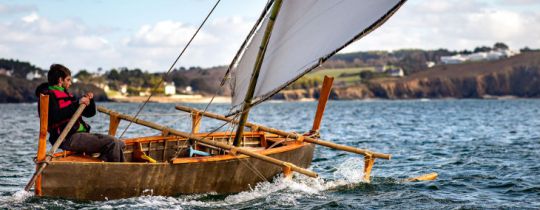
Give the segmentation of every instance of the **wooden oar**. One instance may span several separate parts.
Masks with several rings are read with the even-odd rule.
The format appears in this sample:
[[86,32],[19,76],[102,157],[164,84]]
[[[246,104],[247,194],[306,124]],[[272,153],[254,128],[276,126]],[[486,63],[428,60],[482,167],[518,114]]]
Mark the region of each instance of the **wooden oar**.
[[311,177],[316,177],[319,175],[314,172],[297,166],[289,162],[283,161],[264,155],[245,149],[222,143],[216,141],[212,141],[201,137],[193,136],[188,133],[180,131],[164,126],[127,115],[118,113],[101,106],[96,107],[100,112],[111,115],[114,115],[121,119],[127,120],[137,124],[143,125],[154,129],[162,131],[166,131],[171,134],[187,138],[196,141],[200,142],[231,151],[233,154],[237,152],[245,155],[265,161],[273,164],[278,165],[284,168],[289,168],[294,171],[298,172]]
[[[336,149],[350,152],[364,155],[365,156],[370,156],[374,158],[390,159],[391,155],[389,154],[379,153],[367,150],[344,145],[337,144],[327,141],[306,136],[304,136],[301,134],[292,133],[260,125],[248,122],[244,126],[251,127],[257,127],[259,130],[271,133],[296,139],[303,138],[304,141]],[[187,112],[194,113],[202,114],[204,116],[212,118],[229,122],[237,123],[239,122],[221,115],[208,112],[204,112],[190,107],[178,105],[177,104],[176,109]]]
[[53,154],[54,154],[64,140],[71,129],[86,107],[86,105],[84,104],[80,104],[78,108],[68,123],[66,127],[65,127],[53,146],[49,151],[44,161],[41,162],[40,165],[28,183],[25,188],[25,191],[29,191],[32,186],[35,183],[36,179],[43,171],[47,166],[52,159]]

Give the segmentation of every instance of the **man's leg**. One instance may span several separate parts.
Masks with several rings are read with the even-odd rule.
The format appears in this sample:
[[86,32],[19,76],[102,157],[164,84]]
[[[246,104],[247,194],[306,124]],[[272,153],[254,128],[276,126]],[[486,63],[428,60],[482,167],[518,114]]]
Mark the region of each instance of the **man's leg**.
[[81,133],[76,133],[71,136],[70,140],[67,145],[65,145],[63,149],[65,149],[77,152],[94,153],[101,153],[100,158],[101,159],[108,162],[124,162],[123,150],[125,146],[124,142],[120,141],[113,137],[108,135],[99,134]]

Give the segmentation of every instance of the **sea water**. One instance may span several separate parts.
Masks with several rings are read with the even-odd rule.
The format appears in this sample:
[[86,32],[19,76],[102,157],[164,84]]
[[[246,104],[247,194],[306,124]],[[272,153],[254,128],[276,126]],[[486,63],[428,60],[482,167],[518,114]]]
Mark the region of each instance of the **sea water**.
[[[330,101],[323,120],[321,131],[322,138],[337,143],[392,154],[392,160],[377,159],[373,168],[371,183],[363,183],[363,156],[317,146],[311,169],[319,174],[320,178],[311,178],[296,174],[290,180],[279,176],[272,180],[260,183],[241,193],[224,195],[212,193],[171,197],[153,195],[150,190],[145,196],[117,200],[99,201],[79,201],[51,198],[40,198],[22,190],[36,168],[32,162],[36,152],[39,122],[37,117],[36,104],[0,104],[0,208],[33,208],[134,209],[198,209],[203,208],[226,209],[248,208],[369,209],[475,209],[496,208],[535,209],[540,208],[540,100],[522,99],[506,100],[484,100]],[[250,121],[289,131],[301,133],[310,130],[317,102],[294,102],[276,103],[268,102],[254,108],[250,113]],[[140,114],[141,118],[179,129],[190,130],[190,116],[174,109],[174,104],[161,104],[149,103]],[[160,132],[137,125],[130,125],[126,122],[121,122],[117,135],[123,138],[145,135],[156,135]],[[107,133],[109,116],[98,114],[89,120],[93,132]],[[104,106],[128,114],[135,114],[142,104],[130,103],[99,103]],[[201,129],[209,131],[219,127],[223,130],[232,130],[232,126],[204,117]],[[436,171],[440,175],[436,181],[416,182],[404,182],[403,179]],[[226,104],[212,104],[208,109],[213,112],[226,113],[228,108]],[[206,104],[186,104],[203,110]]]

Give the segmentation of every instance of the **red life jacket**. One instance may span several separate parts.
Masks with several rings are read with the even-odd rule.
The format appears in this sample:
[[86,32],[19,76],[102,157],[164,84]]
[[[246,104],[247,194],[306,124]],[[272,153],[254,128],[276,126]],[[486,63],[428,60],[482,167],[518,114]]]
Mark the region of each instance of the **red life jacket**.
[[[76,98],[71,94],[67,92],[59,90],[48,90],[49,95],[54,96],[54,100],[58,101],[59,109],[64,109],[68,107],[73,104],[76,104],[77,102]],[[49,128],[49,132],[51,135],[51,137],[58,137],[66,126],[71,118],[71,116],[64,116],[66,117],[55,122],[50,122]],[[81,124],[85,127],[86,131],[90,131],[90,126],[83,121],[80,116],[70,131],[68,136],[76,132]]]

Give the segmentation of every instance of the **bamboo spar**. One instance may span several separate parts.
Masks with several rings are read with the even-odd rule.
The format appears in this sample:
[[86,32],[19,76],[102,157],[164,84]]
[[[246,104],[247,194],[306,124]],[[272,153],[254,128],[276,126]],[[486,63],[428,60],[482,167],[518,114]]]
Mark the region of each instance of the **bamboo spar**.
[[164,126],[127,115],[118,113],[101,106],[96,107],[100,112],[111,115],[113,114],[118,116],[121,119],[125,120],[151,128],[162,131],[167,131],[171,134],[183,137],[200,142],[225,149],[231,151],[232,153],[236,152],[255,158],[283,167],[290,167],[294,171],[298,172],[311,177],[318,177],[318,174],[314,172],[297,166],[289,162],[283,161],[264,155],[241,148],[218,142],[209,140],[204,138],[200,137],[193,136],[188,133],[180,131]]
[[[302,138],[304,139],[304,141],[336,149],[372,157],[376,158],[387,159],[392,159],[390,154],[379,153],[344,145],[334,143],[324,140],[312,138],[307,136],[303,136],[300,134],[293,133],[280,130],[248,122],[244,125],[247,127],[258,127],[259,130],[279,135],[297,139]],[[236,123],[239,122],[227,117],[215,113],[205,112],[189,107],[177,105],[176,109],[187,112],[191,112],[195,111],[207,117],[229,122]]]
[[254,67],[254,68],[245,98],[243,106],[241,110],[242,112],[234,140],[234,145],[239,147],[243,133],[244,125],[247,121],[249,110],[251,107],[251,101],[253,97],[256,85],[264,58],[268,43],[273,29],[274,23],[276,19],[282,4],[282,0],[275,0],[268,23],[265,29],[265,33],[262,40]]

